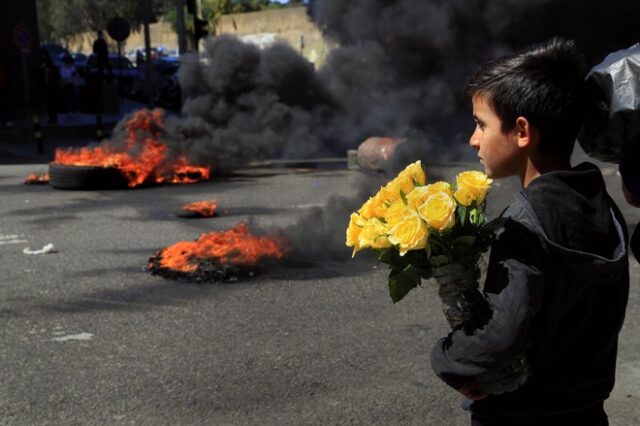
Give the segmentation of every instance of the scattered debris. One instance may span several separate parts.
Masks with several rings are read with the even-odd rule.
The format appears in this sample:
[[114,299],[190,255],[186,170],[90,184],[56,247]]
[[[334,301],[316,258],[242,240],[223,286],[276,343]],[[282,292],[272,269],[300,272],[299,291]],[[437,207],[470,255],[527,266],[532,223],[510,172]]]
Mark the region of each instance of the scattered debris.
[[56,252],[55,248],[53,244],[54,243],[50,243],[46,245],[41,249],[37,250],[32,250],[28,247],[27,247],[23,249],[23,253],[27,255],[38,255],[43,254],[52,253]]
[[26,184],[37,184],[41,185],[48,184],[49,182],[49,173],[45,172],[46,173],[36,174],[31,174],[25,179],[23,183]]
[[177,215],[181,217],[195,218],[206,217],[214,217],[217,215],[216,211],[218,206],[216,201],[217,200],[213,199],[208,201],[200,201],[187,204],[181,207]]

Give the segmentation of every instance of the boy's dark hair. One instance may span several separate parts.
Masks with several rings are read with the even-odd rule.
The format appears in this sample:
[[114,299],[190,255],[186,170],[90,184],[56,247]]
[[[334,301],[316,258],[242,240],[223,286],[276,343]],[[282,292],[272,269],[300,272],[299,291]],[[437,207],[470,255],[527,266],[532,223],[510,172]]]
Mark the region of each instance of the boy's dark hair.
[[468,96],[483,95],[502,121],[502,132],[506,133],[514,129],[516,117],[524,116],[540,133],[539,153],[546,155],[568,158],[572,152],[577,133],[582,123],[585,97],[584,80],[586,73],[586,64],[583,56],[578,50],[574,42],[554,38],[545,44],[533,47],[521,53],[491,61],[481,67],[468,83],[467,92]]

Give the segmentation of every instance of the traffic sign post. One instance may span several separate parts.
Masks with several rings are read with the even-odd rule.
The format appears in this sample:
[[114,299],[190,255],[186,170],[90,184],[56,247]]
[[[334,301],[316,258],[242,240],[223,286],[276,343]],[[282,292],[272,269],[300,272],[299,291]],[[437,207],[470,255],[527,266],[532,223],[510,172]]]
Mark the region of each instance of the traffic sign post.
[[31,134],[36,141],[38,154],[43,154],[44,152],[42,133],[39,127],[39,121],[36,116],[32,116],[31,109],[31,98],[29,82],[30,76],[27,64],[27,55],[32,53],[34,46],[34,36],[29,26],[25,22],[20,22],[14,27],[13,36],[15,46],[21,53],[21,65],[24,84],[23,87],[24,91],[26,108],[25,109],[27,122],[31,122]]

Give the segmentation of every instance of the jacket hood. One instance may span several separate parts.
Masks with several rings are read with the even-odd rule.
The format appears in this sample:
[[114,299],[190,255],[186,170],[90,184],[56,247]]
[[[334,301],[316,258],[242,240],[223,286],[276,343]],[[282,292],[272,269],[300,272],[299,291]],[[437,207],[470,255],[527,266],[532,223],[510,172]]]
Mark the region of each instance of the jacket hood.
[[[627,257],[627,234],[625,221],[615,204],[608,195],[602,174],[596,166],[590,163],[583,163],[569,170],[546,173],[533,180],[528,187],[521,190],[516,196],[516,201],[521,207],[518,220],[529,222],[529,226],[540,236],[553,255],[565,259],[573,270],[585,272],[585,267],[598,265],[598,268],[589,268],[589,274],[593,273],[606,275]],[[568,218],[577,218],[572,223]],[[570,226],[565,225],[571,222]]]

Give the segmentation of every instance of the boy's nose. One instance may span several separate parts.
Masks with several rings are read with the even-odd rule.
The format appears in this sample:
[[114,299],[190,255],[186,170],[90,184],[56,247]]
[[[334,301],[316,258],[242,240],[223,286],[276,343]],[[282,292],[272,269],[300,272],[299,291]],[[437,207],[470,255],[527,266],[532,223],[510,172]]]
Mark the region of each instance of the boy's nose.
[[469,141],[470,146],[475,147],[473,148],[479,149],[480,143],[480,139],[478,129],[476,129],[472,134]]

